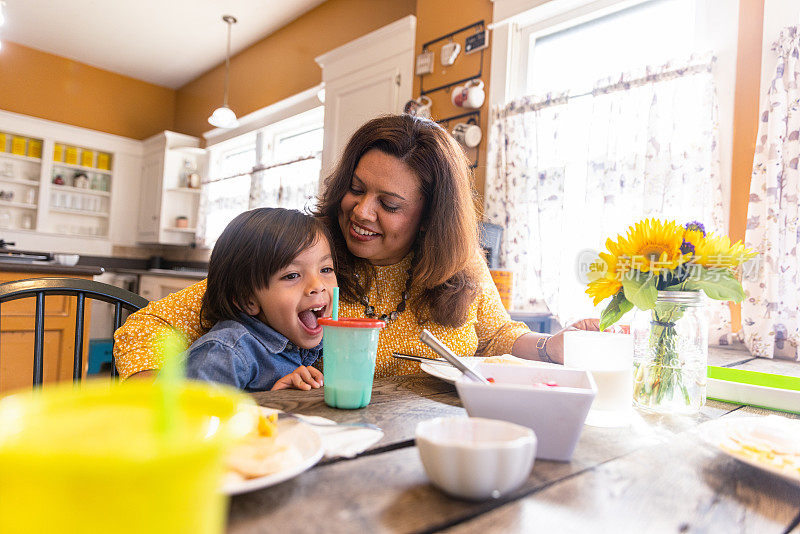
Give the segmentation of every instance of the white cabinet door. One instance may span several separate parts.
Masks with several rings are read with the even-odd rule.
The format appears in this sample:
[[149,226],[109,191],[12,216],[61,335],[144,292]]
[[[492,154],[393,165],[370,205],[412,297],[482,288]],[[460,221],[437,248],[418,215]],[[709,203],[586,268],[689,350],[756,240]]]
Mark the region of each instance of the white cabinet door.
[[408,16],[316,58],[317,63],[322,67],[325,87],[325,126],[322,159],[322,176],[329,174],[353,132],[368,120],[380,115],[401,112],[405,102],[411,98],[412,90],[416,17]]
[[391,61],[383,71],[360,79],[355,77],[344,80],[339,80],[326,84],[325,129],[323,167],[338,160],[344,147],[351,136],[358,128],[370,119],[388,113],[396,113],[402,105],[400,101],[400,84],[402,80],[401,68]]
[[158,242],[160,221],[163,163],[160,158],[151,154],[146,156],[143,163],[138,228],[138,242]]

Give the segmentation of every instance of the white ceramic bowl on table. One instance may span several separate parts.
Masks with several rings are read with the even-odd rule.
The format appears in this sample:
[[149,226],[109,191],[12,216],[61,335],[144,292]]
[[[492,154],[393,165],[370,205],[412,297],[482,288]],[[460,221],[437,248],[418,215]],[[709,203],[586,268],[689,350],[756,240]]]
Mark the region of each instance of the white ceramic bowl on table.
[[502,421],[478,418],[456,417],[441,417],[420,422],[416,428],[415,438],[422,462],[428,476],[433,483],[448,494],[465,499],[477,500],[500,496],[514,490],[527,479],[533,465],[537,442],[535,434],[528,428]]
[[[537,458],[549,460],[566,461],[570,460],[583,427],[584,421],[597,391],[596,385],[588,371],[556,367],[528,367],[517,365],[503,365],[480,363],[475,368],[486,377],[494,378],[494,383],[485,384],[471,381],[463,376],[456,380],[456,387],[462,403],[470,416],[504,420],[528,427],[535,432],[538,440]],[[558,386],[536,385],[555,382]]]

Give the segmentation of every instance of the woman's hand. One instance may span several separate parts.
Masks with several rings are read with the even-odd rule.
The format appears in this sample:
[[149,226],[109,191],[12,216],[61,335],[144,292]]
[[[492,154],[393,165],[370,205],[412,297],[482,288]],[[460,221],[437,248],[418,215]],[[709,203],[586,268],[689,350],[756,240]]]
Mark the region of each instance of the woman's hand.
[[293,388],[301,390],[310,390],[319,388],[323,386],[323,375],[321,371],[311,366],[300,366],[291,373],[279,379],[271,389],[272,391]]
[[568,331],[584,330],[589,331],[599,331],[599,319],[594,318],[578,320],[564,328],[547,340],[545,347],[547,354],[554,362],[563,364],[564,360],[564,333]]

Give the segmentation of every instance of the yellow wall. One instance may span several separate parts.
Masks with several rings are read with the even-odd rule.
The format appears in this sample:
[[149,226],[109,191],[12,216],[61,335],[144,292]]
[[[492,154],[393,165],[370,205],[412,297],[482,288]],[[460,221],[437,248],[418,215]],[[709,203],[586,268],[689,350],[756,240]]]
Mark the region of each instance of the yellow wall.
[[[421,53],[423,44],[451,32],[484,19],[486,26],[492,21],[492,2],[488,0],[465,0],[455,3],[450,0],[418,0],[416,10],[417,21],[416,44],[415,48],[416,54]],[[463,33],[454,37],[462,46],[462,50],[454,65],[444,68],[439,61],[439,51],[443,42],[432,45],[431,50],[435,52],[434,65],[434,72],[423,77],[423,85],[426,90],[473,75],[480,70],[480,52],[467,55],[463,52],[464,38],[468,33]],[[475,172],[475,188],[479,195],[483,195],[485,182],[487,129],[489,106],[488,101],[491,46],[492,41],[490,32],[490,47],[484,50],[482,78],[487,97],[481,110],[481,124],[484,138],[479,146],[479,165]],[[433,120],[439,120],[469,111],[455,106],[450,102],[450,89],[435,92],[428,95],[433,101],[432,110]],[[420,77],[415,77],[413,93],[415,97],[420,95]]]
[[143,139],[162,130],[173,128],[176,94],[173,90],[144,82],[3,40],[3,47],[0,53],[0,109],[138,139]]
[[[321,83],[321,70],[314,60],[315,57],[414,12],[416,0],[329,0],[316,8],[238,54],[231,59],[229,105],[239,117],[243,116]],[[210,129],[207,119],[211,112],[222,103],[224,80],[224,63],[177,90],[175,130],[197,136]]]

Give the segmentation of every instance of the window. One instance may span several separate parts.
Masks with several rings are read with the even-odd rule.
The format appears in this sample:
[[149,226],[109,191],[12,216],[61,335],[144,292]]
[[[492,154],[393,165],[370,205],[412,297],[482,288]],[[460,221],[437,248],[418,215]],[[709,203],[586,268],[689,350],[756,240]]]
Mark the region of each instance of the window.
[[251,177],[250,173],[256,163],[256,135],[245,135],[244,139],[240,138],[235,139],[233,145],[224,149],[219,155],[212,167],[211,179],[205,187],[205,225],[204,242],[209,246],[213,244],[230,221],[238,214],[249,209],[249,200],[251,185]]
[[258,183],[256,187],[258,193],[254,200],[254,206],[277,206],[305,211],[313,208],[319,188],[323,134],[323,125],[314,122],[297,126],[298,120],[281,128],[277,128],[265,133],[264,153],[262,157],[264,170],[258,173],[256,179]]
[[660,65],[674,59],[687,57],[694,52],[695,10],[694,0],[654,0],[552,33],[536,31],[536,26],[527,27],[520,32],[525,56],[525,94],[544,94],[557,91],[569,91],[573,94],[591,91],[595,82],[611,75],[636,70],[648,65]]
[[211,148],[211,173],[209,182],[205,187],[204,213],[200,216],[205,220],[204,243],[210,247],[232,219],[244,211],[258,207],[281,207],[306,210],[312,207],[319,188],[323,134],[323,107],[317,107],[241,136],[219,143]]
[[[492,222],[506,226],[501,261],[515,272],[515,307],[523,309],[543,303],[563,321],[597,313],[584,293],[585,286],[576,274],[576,264],[586,249],[601,249],[605,240],[644,216],[705,220],[713,229],[726,231],[730,176],[730,139],[735,69],[737,3],[709,0],[659,0],[604,2],[553,0],[500,22],[491,64],[510,66],[509,70],[493,69],[492,91],[502,88],[492,101],[503,108],[494,119],[494,144],[502,154],[491,161],[487,179],[485,211]],[[495,19],[499,8],[525,3],[495,0]],[[719,58],[713,63],[708,52]]]

